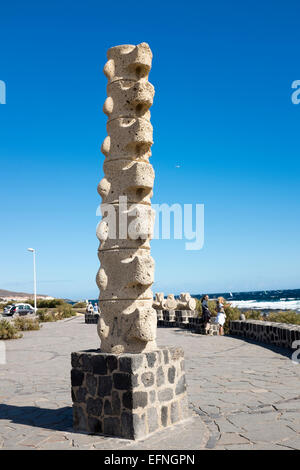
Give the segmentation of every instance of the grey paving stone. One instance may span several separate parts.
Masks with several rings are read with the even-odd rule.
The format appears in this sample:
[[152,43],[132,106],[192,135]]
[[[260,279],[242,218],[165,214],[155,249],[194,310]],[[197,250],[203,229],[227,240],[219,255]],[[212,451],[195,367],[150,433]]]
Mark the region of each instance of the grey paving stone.
[[229,432],[225,432],[227,433],[222,433],[220,438],[217,443],[218,446],[226,446],[232,444],[248,444],[250,443],[249,440],[242,436],[237,433]]
[[[27,449],[31,448],[76,450],[81,449],[204,449],[241,449],[245,448],[286,450],[299,449],[300,409],[299,401],[300,367],[296,367],[283,351],[245,342],[238,338],[193,335],[187,330],[158,328],[158,344],[184,348],[185,354],[185,366],[189,400],[199,412],[192,419],[143,439],[143,429],[145,417],[141,419],[140,441],[132,441],[73,432],[70,387],[71,352],[99,348],[96,325],[85,325],[82,318],[78,317],[66,322],[44,324],[42,330],[35,332],[25,332],[23,339],[8,341],[7,346],[7,365],[0,365],[1,396],[0,413],[0,448],[5,449]],[[155,355],[148,354],[149,371],[156,360],[168,363],[168,354],[164,351],[161,360]],[[99,364],[95,367],[116,371],[116,364],[112,355],[105,364]],[[168,388],[167,384],[172,377],[170,372],[161,388],[162,392]],[[122,371],[119,385],[128,378],[126,371]],[[75,376],[76,386],[82,386],[81,377]],[[95,384],[91,382],[88,386],[91,395]],[[248,438],[253,444],[237,441]],[[132,381],[131,386],[138,391],[138,385]],[[160,420],[162,403],[157,412]],[[85,368],[90,369],[92,364],[87,363]],[[155,398],[148,396],[150,402]],[[112,407],[122,405],[115,403]]]
[[243,432],[243,436],[244,436],[252,442],[255,443],[263,442],[278,443],[284,441],[288,439],[296,440],[297,438],[295,432],[290,429],[286,426],[279,424],[266,427],[259,427],[259,421],[257,424],[257,428],[250,431]]

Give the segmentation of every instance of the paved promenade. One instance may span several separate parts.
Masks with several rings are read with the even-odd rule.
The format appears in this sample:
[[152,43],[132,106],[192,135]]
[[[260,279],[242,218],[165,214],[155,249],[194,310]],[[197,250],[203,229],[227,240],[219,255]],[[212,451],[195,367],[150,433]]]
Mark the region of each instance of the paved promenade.
[[147,439],[139,442],[99,436],[92,436],[72,432],[72,419],[70,385],[70,352],[98,347],[98,338],[95,325],[85,325],[83,317],[76,317],[61,322],[44,324],[40,331],[27,332],[21,340],[6,341],[7,365],[0,365],[0,448],[7,449],[149,449],[300,449],[300,365],[293,364],[287,350],[255,344],[233,337],[206,337],[175,329],[158,329],[158,344],[180,346],[184,348],[185,353],[189,400],[191,404],[191,418],[184,423],[155,434]]

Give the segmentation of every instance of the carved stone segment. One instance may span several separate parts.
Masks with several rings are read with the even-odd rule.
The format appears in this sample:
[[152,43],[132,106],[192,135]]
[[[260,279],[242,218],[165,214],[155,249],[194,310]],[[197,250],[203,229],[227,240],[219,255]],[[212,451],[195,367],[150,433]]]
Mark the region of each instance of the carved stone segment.
[[189,310],[193,311],[196,307],[196,300],[188,293],[180,293],[179,299],[175,299],[174,294],[169,294],[165,300],[163,293],[156,293],[155,298],[153,302],[153,308],[160,310]]
[[151,204],[150,199],[152,195],[152,191],[154,180],[154,172],[153,167],[149,163],[129,160],[116,160],[112,161],[105,161],[103,166],[105,174],[105,176],[100,182],[98,186],[98,191],[102,198],[103,202],[108,203],[118,202],[118,198],[121,196],[126,196],[128,202],[137,203],[141,202],[145,204]]
[[[156,314],[152,307],[152,299],[129,301],[131,300],[99,301],[101,313],[100,319],[98,323],[98,333],[101,338],[101,350],[105,349],[109,349],[116,354],[122,353],[124,346],[131,349],[131,352],[151,351],[155,345],[156,331]],[[120,337],[122,337],[124,344],[119,344]]]
[[196,301],[194,298],[193,299],[189,293],[181,293],[177,303],[177,309],[180,310],[195,310],[196,306]]
[[177,307],[177,302],[175,298],[174,299],[174,294],[169,294],[165,302],[165,308],[169,310],[175,310]]
[[154,87],[148,82],[140,82],[125,80],[119,80],[108,85],[107,90],[108,97],[105,102],[103,108],[103,112],[107,115],[109,120],[110,120],[120,117],[142,117],[145,119],[150,120],[150,113],[149,109],[153,103],[154,91]]
[[150,250],[150,240],[153,234],[155,212],[149,205],[141,204],[136,204],[120,205],[116,204],[105,204],[101,205],[101,210],[103,217],[97,228],[96,233],[100,243],[99,251],[121,249],[127,249],[132,248],[137,250],[142,248]]
[[124,45],[110,48],[107,55],[108,60],[103,70],[108,79],[107,94],[103,109],[108,118],[107,127],[107,135],[102,145],[102,153],[106,156],[103,167],[104,175],[98,186],[98,191],[102,199],[101,210],[103,218],[97,228],[97,235],[100,241],[98,254],[101,265],[97,275],[97,284],[100,290],[99,302],[100,312],[98,331],[101,341],[101,351],[119,354],[126,352],[138,353],[156,349],[156,313],[152,308],[153,296],[151,289],[154,279],[154,261],[150,254],[150,240],[153,234],[154,212],[151,208],[151,201],[154,178],[154,171],[149,161],[153,139],[153,130],[150,121],[150,108],[153,102],[154,88],[148,81],[148,75],[151,68],[152,54],[148,44]]
[[153,308],[155,308],[157,310],[164,310],[165,308],[165,304],[164,293],[156,293],[155,296],[155,300],[153,302]]
[[109,83],[124,79],[136,81],[147,81],[149,72],[152,64],[152,53],[148,43],[142,43],[136,46],[132,45],[121,45],[110,48],[107,53],[108,61],[105,65],[104,69],[104,73],[108,79]]
[[147,250],[122,249],[121,250],[98,251],[101,266],[97,276],[97,284],[100,290],[100,300],[127,299],[152,299],[153,295],[151,289],[154,279],[154,261]]
[[153,128],[149,121],[142,118],[124,117],[122,118],[117,118],[107,123],[107,131],[108,135],[105,139],[101,147],[102,152],[109,160],[120,159],[138,159],[147,161],[151,155],[150,147],[153,145]]

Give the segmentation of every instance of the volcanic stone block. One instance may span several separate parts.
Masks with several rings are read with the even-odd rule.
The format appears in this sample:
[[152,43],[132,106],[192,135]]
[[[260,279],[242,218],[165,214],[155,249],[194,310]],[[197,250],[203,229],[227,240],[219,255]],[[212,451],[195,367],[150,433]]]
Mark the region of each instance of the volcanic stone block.
[[287,348],[293,349],[293,341],[300,338],[300,325],[285,324],[258,320],[248,320],[244,321],[236,320],[234,321],[230,321],[230,334],[249,338],[261,342]]
[[85,323],[88,324],[97,324],[99,319],[99,314],[94,314],[86,313],[85,316]]
[[[95,350],[72,353],[72,363],[73,367],[71,372],[73,409],[73,421],[75,430],[87,432],[91,434],[103,434],[131,439],[137,439],[145,437],[149,434],[183,420],[188,416],[188,408],[186,396],[186,383],[185,378],[183,352],[181,348],[165,348],[147,353],[112,355]],[[92,374],[89,369],[88,365],[92,365],[93,369]]]

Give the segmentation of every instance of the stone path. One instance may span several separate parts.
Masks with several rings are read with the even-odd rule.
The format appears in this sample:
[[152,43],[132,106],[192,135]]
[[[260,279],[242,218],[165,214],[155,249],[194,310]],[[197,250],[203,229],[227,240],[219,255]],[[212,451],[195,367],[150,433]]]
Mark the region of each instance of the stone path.
[[184,423],[152,435],[148,439],[138,442],[72,432],[72,417],[70,387],[70,352],[98,347],[98,339],[95,325],[85,325],[82,316],[60,322],[44,324],[40,331],[27,332],[21,340],[6,341],[7,364],[0,367],[0,448],[7,449],[133,449],[288,449],[300,449],[300,366],[291,362],[289,351],[274,347],[270,348],[236,338],[199,336],[183,330],[171,329],[158,329],[158,345],[181,345],[185,351],[187,380],[192,417]]

